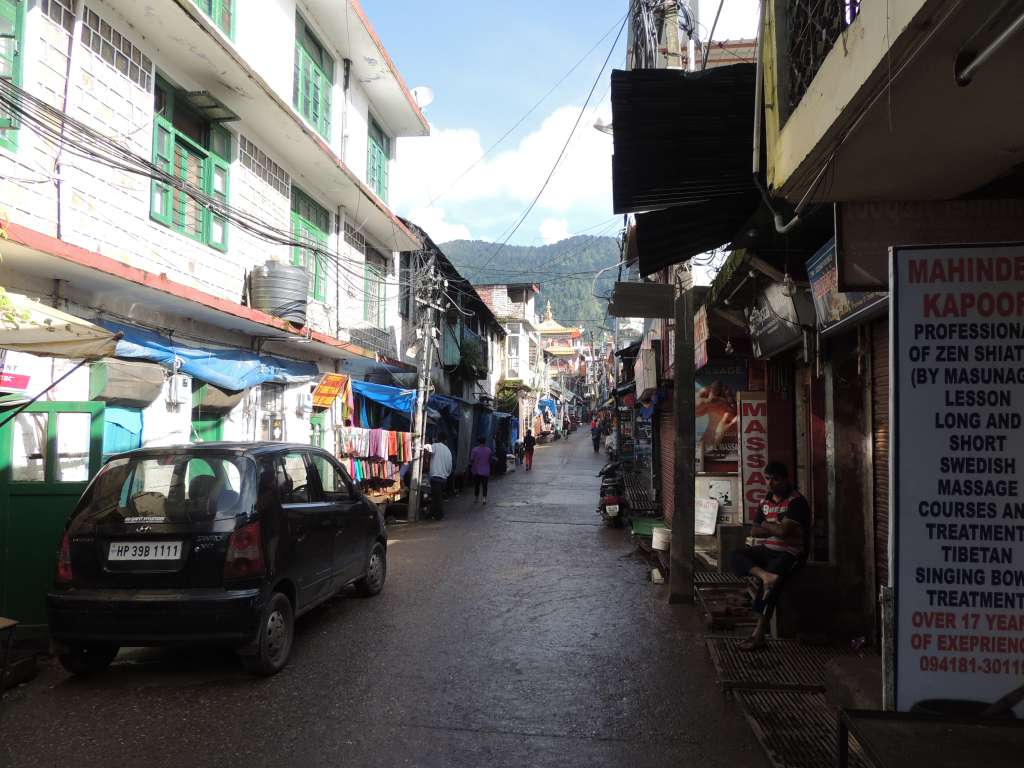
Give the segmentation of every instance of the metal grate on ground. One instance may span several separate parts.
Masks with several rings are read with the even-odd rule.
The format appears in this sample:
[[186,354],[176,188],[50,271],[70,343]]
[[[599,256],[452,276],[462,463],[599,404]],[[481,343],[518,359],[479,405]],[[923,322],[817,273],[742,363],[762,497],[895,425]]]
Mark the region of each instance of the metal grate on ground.
[[[836,755],[838,730],[835,713],[821,693],[796,691],[738,690],[733,692],[748,722],[774,768],[819,768],[836,764]],[[850,742],[849,765],[855,768],[869,768],[854,740]]]
[[832,658],[848,653],[841,649],[802,645],[796,641],[768,639],[764,649],[755,652],[745,651],[739,648],[739,641],[734,637],[707,637],[706,642],[723,690],[761,688],[819,691],[824,689],[824,666]]
[[696,586],[713,585],[729,585],[742,586],[746,584],[745,580],[732,574],[709,571],[696,571],[694,574],[694,582]]

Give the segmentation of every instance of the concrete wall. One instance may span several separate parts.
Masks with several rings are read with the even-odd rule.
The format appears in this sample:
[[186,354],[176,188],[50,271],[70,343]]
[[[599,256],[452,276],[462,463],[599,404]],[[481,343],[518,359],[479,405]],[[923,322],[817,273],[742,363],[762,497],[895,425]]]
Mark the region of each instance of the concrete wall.
[[[57,151],[26,128],[20,129],[16,154],[0,150],[0,173],[7,178],[0,196],[0,208],[9,220],[126,263],[235,302],[241,302],[246,272],[269,259],[290,261],[290,250],[230,224],[226,254],[149,219],[151,181],[65,152],[61,156],[61,188],[59,197],[54,172]],[[149,40],[139,38],[122,18],[100,0],[91,0],[89,7],[155,63],[147,91],[74,39],[66,110],[73,117],[121,143],[134,154],[151,159],[155,72],[185,90],[200,89]],[[274,155],[274,138],[261,135],[260,126],[234,122],[226,125],[233,139],[229,204],[284,232],[290,231],[290,196],[242,164],[238,153],[242,135],[271,161],[287,179],[332,213],[330,248],[342,250],[343,268],[329,267],[324,302],[311,305],[308,316],[313,329],[346,338],[346,329],[362,323],[365,292],[363,254],[345,245],[337,233],[337,206],[322,192],[300,178]],[[291,103],[295,3],[276,0],[262,10],[258,26],[250,12],[237,15],[236,48]],[[33,8],[27,13],[23,86],[55,107],[63,107],[71,34]],[[365,178],[367,100],[358,83],[353,82],[346,132],[354,136],[351,155],[355,170]],[[397,267],[395,263],[389,273],[387,323],[394,330],[400,326],[397,310]],[[346,112],[340,68],[336,76],[335,111],[336,151],[340,149],[341,115]],[[341,212],[361,228],[359,211]]]

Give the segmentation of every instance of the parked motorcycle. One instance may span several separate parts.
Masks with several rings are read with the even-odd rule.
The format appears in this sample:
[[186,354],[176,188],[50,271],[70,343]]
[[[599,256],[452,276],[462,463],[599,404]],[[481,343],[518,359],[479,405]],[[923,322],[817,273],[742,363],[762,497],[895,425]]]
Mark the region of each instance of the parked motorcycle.
[[596,512],[600,515],[606,524],[612,527],[622,527],[622,521],[628,506],[625,494],[625,484],[621,462],[614,461],[605,465],[597,475],[602,478],[599,502]]

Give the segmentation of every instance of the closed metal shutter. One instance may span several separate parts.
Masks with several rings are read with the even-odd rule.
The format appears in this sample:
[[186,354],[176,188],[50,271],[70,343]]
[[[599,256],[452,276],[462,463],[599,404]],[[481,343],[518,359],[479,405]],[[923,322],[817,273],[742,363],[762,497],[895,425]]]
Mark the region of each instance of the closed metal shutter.
[[879,586],[888,585],[889,530],[889,451],[890,439],[889,406],[889,337],[888,318],[882,318],[871,324],[872,356],[872,431],[873,453],[874,517],[876,582]]
[[661,505],[662,513],[667,525],[671,526],[674,508],[675,432],[674,413],[663,411],[659,413],[658,431],[659,435],[661,488]]

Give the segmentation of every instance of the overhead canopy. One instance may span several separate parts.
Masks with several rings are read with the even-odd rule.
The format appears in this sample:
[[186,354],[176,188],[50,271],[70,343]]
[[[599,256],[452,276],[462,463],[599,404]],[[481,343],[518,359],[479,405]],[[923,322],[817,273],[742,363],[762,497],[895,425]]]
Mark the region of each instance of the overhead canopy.
[[412,413],[415,407],[416,395],[415,390],[398,388],[364,381],[352,381],[352,389],[355,394],[392,409],[406,413]]
[[613,198],[615,213],[654,211],[637,217],[637,242],[641,274],[648,274],[729,242],[757,207],[759,195],[753,180],[751,159],[755,65],[737,64],[696,72],[669,69],[617,71],[612,72],[612,98],[614,133]]
[[20,294],[3,292],[0,296],[10,303],[9,319],[6,315],[0,321],[0,348],[43,356],[79,359],[97,359],[113,355],[117,341],[115,333],[92,323],[41,303]]
[[104,327],[123,335],[112,354],[120,358],[148,360],[179,371],[226,390],[237,391],[250,388],[266,382],[293,383],[308,381],[319,375],[319,370],[315,363],[287,359],[234,348],[209,346],[201,347],[185,344],[153,331],[110,321],[103,321]]
[[723,206],[753,190],[751,151],[753,133],[755,65],[738,64],[695,72],[667,69],[614,70],[611,81],[614,132],[613,181],[614,213],[640,212],[667,207],[718,200]]
[[636,216],[637,249],[639,257],[639,271],[641,275],[649,275],[669,266],[683,262],[697,255],[717,248],[733,240],[759,206],[759,194],[751,183],[749,191],[724,198],[714,198]]

